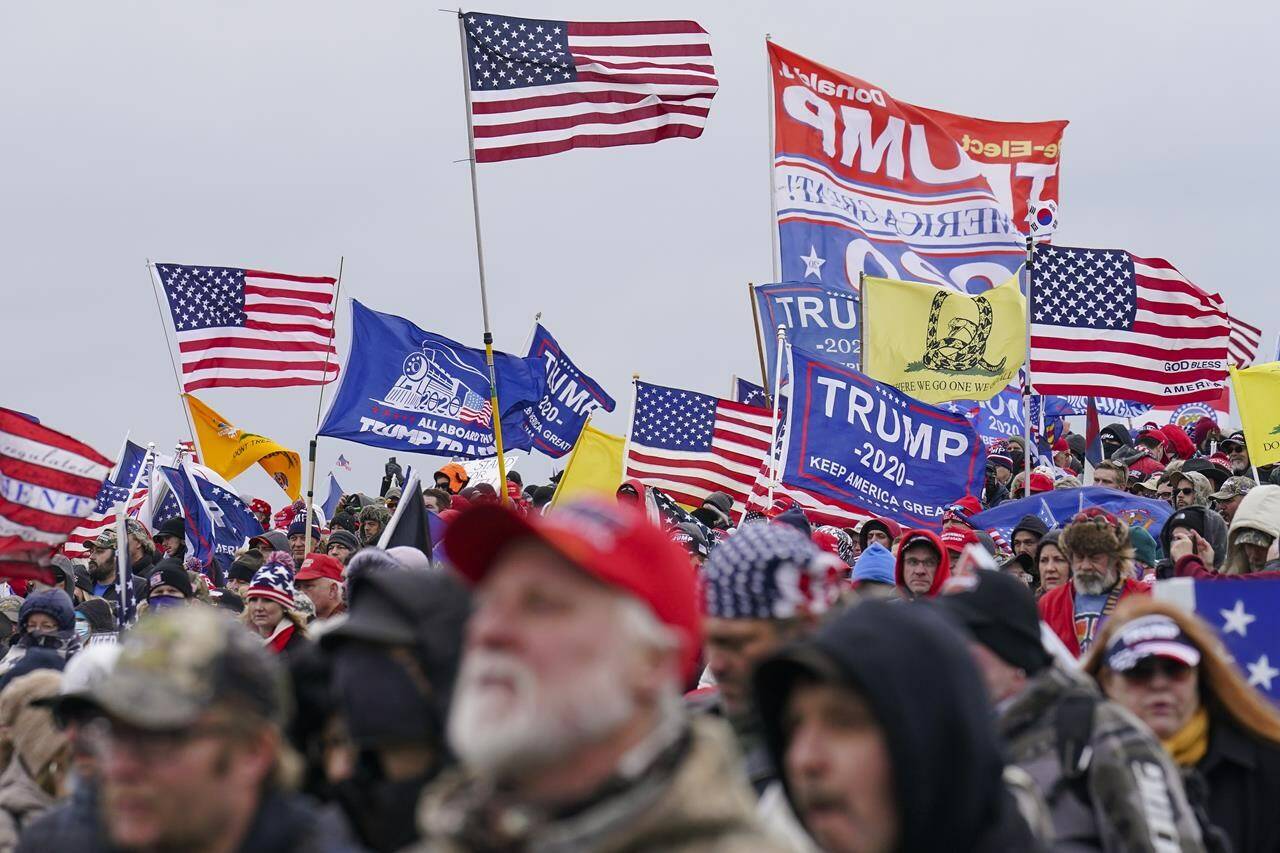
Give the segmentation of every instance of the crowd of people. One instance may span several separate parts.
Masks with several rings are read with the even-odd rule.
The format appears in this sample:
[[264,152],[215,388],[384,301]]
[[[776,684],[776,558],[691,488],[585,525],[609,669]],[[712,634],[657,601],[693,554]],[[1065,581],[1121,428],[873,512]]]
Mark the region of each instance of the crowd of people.
[[[0,851],[307,851],[1280,851],[1280,713],[1245,681],[1211,626],[1150,594],[1153,579],[1222,577],[1225,584],[1274,574],[1280,518],[1280,472],[1254,471],[1243,438],[1202,422],[1188,433],[1177,427],[1104,430],[1106,461],[1093,467],[1092,483],[1170,501],[1172,513],[1157,537],[1100,508],[1086,509],[1058,527],[1031,513],[1004,539],[974,525],[979,511],[1023,495],[1082,483],[1082,436],[1066,435],[1027,480],[1020,441],[991,452],[985,492],[949,507],[938,530],[908,529],[885,517],[846,527],[817,525],[786,499],[747,514],[721,491],[688,509],[641,481],[627,480],[614,495],[550,506],[555,484],[528,486],[512,471],[503,496],[450,463],[421,491],[390,464],[377,495],[346,494],[333,518],[309,518],[301,502],[275,512],[260,498],[249,505],[265,531],[206,567],[187,557],[181,518],[148,529],[131,518],[124,543],[109,529],[92,542],[87,561],[55,557],[47,577],[17,584],[0,611],[10,630],[0,668]],[[444,535],[426,547],[379,547],[403,500],[437,515]],[[140,615],[121,631],[118,615],[126,582]]]

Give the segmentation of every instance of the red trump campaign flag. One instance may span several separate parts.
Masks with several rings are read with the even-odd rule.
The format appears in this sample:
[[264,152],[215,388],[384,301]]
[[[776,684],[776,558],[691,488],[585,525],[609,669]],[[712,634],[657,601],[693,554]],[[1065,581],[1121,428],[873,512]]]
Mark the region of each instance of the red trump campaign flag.
[[702,133],[718,86],[707,32],[693,21],[579,22],[532,19],[471,12],[462,15],[476,162],[481,163],[542,156],[576,148],[644,144],[675,137],[697,138]]
[[333,340],[335,278],[320,276],[300,276],[238,268],[209,267],[159,263],[153,266],[166,296],[179,349],[183,391],[190,392],[211,387],[279,387],[321,384],[335,379],[339,371]]
[[21,574],[12,570],[11,560],[29,565],[50,556],[84,518],[94,510],[100,487],[112,468],[114,463],[84,443],[37,423],[9,409],[0,408],[0,573],[12,577]]
[[1039,245],[1035,251],[1031,299],[1031,359],[1032,385],[1039,394],[1104,396],[1156,405],[1217,399],[1227,378],[1229,323],[1218,296],[1200,290],[1163,259],[1139,258],[1126,251]]

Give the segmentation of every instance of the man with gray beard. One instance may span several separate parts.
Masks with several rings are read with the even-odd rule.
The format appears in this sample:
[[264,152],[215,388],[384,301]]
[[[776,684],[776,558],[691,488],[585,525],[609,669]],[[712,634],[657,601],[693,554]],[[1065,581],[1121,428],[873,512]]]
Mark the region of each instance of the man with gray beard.
[[1134,551],[1125,522],[1105,510],[1094,507],[1078,513],[1064,529],[1059,542],[1071,566],[1071,581],[1046,593],[1038,603],[1040,617],[1077,658],[1087,652],[1101,623],[1124,597],[1134,594],[1147,594],[1151,591],[1148,585],[1134,579],[1133,563]]
[[588,501],[560,507],[552,515],[523,517],[495,504],[469,509],[448,527],[443,545],[451,563],[474,587],[476,607],[467,629],[464,657],[448,719],[448,741],[463,765],[427,788],[418,809],[423,851],[578,850],[679,851],[775,851],[753,817],[754,800],[725,724],[710,718],[690,719],[681,703],[681,689],[696,667],[701,638],[695,576],[683,551],[632,507]]

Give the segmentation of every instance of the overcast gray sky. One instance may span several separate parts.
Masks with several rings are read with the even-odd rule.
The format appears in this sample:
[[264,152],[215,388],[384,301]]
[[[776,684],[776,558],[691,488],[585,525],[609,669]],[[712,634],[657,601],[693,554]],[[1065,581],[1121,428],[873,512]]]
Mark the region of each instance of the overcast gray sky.
[[[0,403],[27,411],[113,455],[126,431],[167,448],[187,433],[144,259],[333,274],[345,254],[343,294],[476,346],[481,331],[467,167],[466,140],[456,19],[431,3],[306,0],[142,2],[67,1],[0,4],[0,223],[5,360]],[[1063,150],[1059,241],[1166,257],[1201,286],[1224,293],[1232,310],[1264,327],[1264,352],[1274,346],[1280,292],[1265,273],[1278,125],[1275,3],[1118,2],[1080,5],[980,2],[588,2],[509,0],[477,11],[578,20],[696,19],[710,32],[720,87],[703,137],[481,166],[480,187],[494,331],[499,348],[521,351],[537,311],[571,356],[620,402],[598,425],[622,433],[630,421],[630,376],[725,395],[732,374],[758,375],[745,283],[770,277],[764,36],[914,103],[998,120],[1069,119]],[[234,422],[305,451],[316,417],[316,389],[211,389],[200,396]],[[375,489],[385,452],[322,438],[316,488],[341,452],[362,476],[336,472],[348,488]],[[236,482],[279,506],[281,493],[256,469]],[[347,351],[346,306],[340,313],[339,352]],[[551,466],[540,459],[520,467],[543,476]]]

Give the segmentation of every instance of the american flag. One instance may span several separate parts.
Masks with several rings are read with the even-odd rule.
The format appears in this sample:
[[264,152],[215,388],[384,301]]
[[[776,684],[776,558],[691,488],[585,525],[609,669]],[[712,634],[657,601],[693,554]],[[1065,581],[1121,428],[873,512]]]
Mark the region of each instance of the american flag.
[[[813,525],[831,525],[839,527],[853,527],[864,521],[877,517],[876,513],[843,501],[835,501],[802,488],[777,482],[773,490],[773,501],[791,506],[798,506]],[[769,475],[767,459],[759,469],[746,505],[746,510],[772,516],[773,512],[768,497]]]
[[85,444],[6,408],[0,408],[0,558],[38,560],[50,555],[94,508],[101,485],[113,467],[112,461]]
[[1229,314],[1227,314],[1230,325],[1229,346],[1229,353],[1233,364],[1238,368],[1250,367],[1254,360],[1261,341],[1261,330]]
[[337,465],[345,470],[352,471],[351,464],[345,457],[345,455],[340,454],[336,462]]
[[626,461],[626,477],[639,479],[643,484],[659,487],[685,506],[699,506],[709,493],[722,490],[734,498],[735,510],[746,502],[756,475],[770,445],[772,423],[770,411],[690,391],[637,381],[635,406]]
[[[99,489],[94,510],[70,535],[63,546],[63,553],[71,559],[88,556],[88,543],[117,522],[116,506],[128,502],[126,516],[137,516],[147,501],[151,462],[147,449],[126,440],[117,463]],[[140,486],[137,492],[130,494],[135,482]]]
[[202,267],[162,263],[154,265],[167,299],[180,352],[183,387],[186,393],[210,387],[278,387],[321,384],[337,378],[338,368],[333,342],[335,278],[302,276],[227,267]]
[[491,418],[492,408],[490,400],[467,388],[458,417],[463,421],[477,424],[487,428],[491,427]]
[[463,14],[476,162],[491,162],[541,156],[581,147],[602,147],[650,143],[673,137],[697,138],[702,133],[717,85],[707,32],[693,21],[656,21],[597,23],[528,19],[473,12]]
[[1136,257],[1127,251],[1088,249],[1037,245],[1031,299],[1031,365],[1033,386],[1038,394],[1097,395],[1153,404],[1216,399],[1227,377],[1228,322],[1217,297],[1200,290],[1165,260]]

